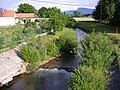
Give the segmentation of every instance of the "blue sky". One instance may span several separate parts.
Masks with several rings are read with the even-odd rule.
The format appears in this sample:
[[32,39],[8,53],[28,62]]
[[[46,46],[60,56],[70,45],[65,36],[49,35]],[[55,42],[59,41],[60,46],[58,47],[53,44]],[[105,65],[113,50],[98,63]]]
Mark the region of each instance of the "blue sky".
[[[11,9],[17,10],[15,9],[17,9],[19,4],[23,3],[27,3],[32,5],[35,6],[36,9],[38,9],[42,7],[55,7],[56,5],[56,7],[61,9],[63,11],[70,10],[74,10],[80,7],[85,7],[94,9],[97,4],[97,2],[100,0],[0,0],[0,8]],[[61,4],[71,4],[69,5],[59,5]],[[46,2],[51,2],[49,3],[44,3]],[[44,2],[39,2],[39,1],[43,1]],[[57,3],[58,4],[53,4],[53,3]]]

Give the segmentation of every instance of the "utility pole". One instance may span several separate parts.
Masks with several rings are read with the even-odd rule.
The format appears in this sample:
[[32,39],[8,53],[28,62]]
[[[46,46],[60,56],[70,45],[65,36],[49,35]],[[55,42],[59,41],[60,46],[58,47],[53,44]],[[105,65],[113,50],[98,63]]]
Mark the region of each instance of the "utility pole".
[[102,0],[101,0],[101,4],[100,13],[100,21],[102,24],[102,11],[103,13],[102,7],[103,9],[102,4],[103,6]]

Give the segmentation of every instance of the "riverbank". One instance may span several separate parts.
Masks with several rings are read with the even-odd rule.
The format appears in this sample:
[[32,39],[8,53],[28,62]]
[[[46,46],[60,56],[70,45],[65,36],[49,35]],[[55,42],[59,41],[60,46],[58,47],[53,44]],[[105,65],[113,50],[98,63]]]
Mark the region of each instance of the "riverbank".
[[[25,69],[23,73],[29,72],[29,73],[35,70],[39,67],[39,65],[42,65],[51,62],[53,59],[58,58],[58,55],[61,55],[59,54],[59,50],[60,50],[59,44],[57,43],[57,45],[56,45],[56,42],[55,42],[57,38],[59,40],[58,36],[60,37],[63,37],[63,36],[61,36],[62,35],[64,34],[64,32],[59,33],[59,35],[57,34],[58,36],[53,36],[53,35],[43,36],[41,37],[41,36],[38,36],[36,38],[32,38],[28,44],[24,43],[23,44],[19,45],[19,47],[17,47],[17,49],[10,51],[7,52],[8,54],[3,55],[3,53],[2,53],[0,58],[3,57],[3,60],[7,59],[6,62],[11,62],[11,64],[10,63],[6,66],[6,70],[8,70],[8,73],[6,75],[9,75],[9,77],[7,76],[5,77],[5,79],[9,79],[7,81],[5,80],[5,82],[3,83],[2,82],[4,79],[2,80],[2,79],[0,79],[1,80],[1,85],[8,83],[10,81],[13,80],[13,77],[20,74],[22,74],[22,72],[19,71],[22,71],[21,69],[24,67]],[[76,43],[77,39],[76,38],[75,32],[72,30],[67,29],[68,31],[67,31],[68,35],[72,34],[71,35],[75,36],[71,38],[73,40],[76,39],[75,42],[72,42],[73,44]],[[19,68],[17,64],[19,64],[19,63],[17,63],[17,61],[16,58],[19,60],[20,59],[20,63],[24,63],[25,65],[23,66],[20,64],[20,67]],[[9,70],[9,69],[12,69],[8,67],[11,67],[12,66],[15,69],[14,67],[18,67],[18,69],[17,70]],[[2,66],[0,67],[1,68],[1,77],[2,77],[2,75],[3,75],[4,78],[4,75],[2,74],[3,71],[2,70],[3,67]],[[17,64],[15,64],[14,66],[12,62],[14,60]],[[65,47],[65,45],[61,46],[64,47],[65,51],[67,47]],[[66,39],[63,40],[69,39],[69,37],[66,37]],[[73,47],[70,50],[73,50],[73,48],[75,48],[75,47]],[[63,42],[59,43],[62,44]],[[2,60],[0,60],[0,63]],[[6,71],[3,72],[6,73]],[[62,38],[60,40],[62,40]],[[72,45],[71,43],[70,45]],[[18,74],[18,72],[20,73]],[[66,33],[66,30],[65,33]],[[52,57],[55,56],[55,57]],[[75,38],[73,39],[73,38]],[[70,41],[71,42],[71,40]],[[67,42],[65,41],[65,42]],[[27,62],[25,63],[25,62]],[[28,63],[26,64],[26,63]],[[32,69],[30,70],[30,69]],[[69,32],[69,33],[68,33]],[[70,34],[69,33],[70,33]],[[60,36],[59,35],[60,35]],[[67,46],[67,45],[66,46]],[[75,45],[76,46],[76,45]],[[6,53],[6,52],[5,52]],[[4,64],[4,63],[3,63]],[[13,65],[13,66],[12,65]],[[12,74],[12,75],[11,75]]]
[[[12,90],[10,89],[15,90],[26,90],[26,88],[26,87],[30,89],[27,89],[28,90],[56,90],[56,89],[59,90],[68,90],[68,82],[71,75],[71,72],[68,72],[67,69],[69,70],[69,68],[73,68],[75,69],[79,66],[80,62],[79,58],[74,55],[75,54],[69,54],[71,55],[66,55],[55,58],[54,58],[49,62],[45,64],[45,65],[38,69],[34,72],[28,74],[24,74],[19,76],[16,76],[13,81],[8,84],[8,86],[4,86],[0,88],[0,90]],[[64,69],[62,69],[63,68],[64,66]],[[61,66],[61,69],[60,68]]]

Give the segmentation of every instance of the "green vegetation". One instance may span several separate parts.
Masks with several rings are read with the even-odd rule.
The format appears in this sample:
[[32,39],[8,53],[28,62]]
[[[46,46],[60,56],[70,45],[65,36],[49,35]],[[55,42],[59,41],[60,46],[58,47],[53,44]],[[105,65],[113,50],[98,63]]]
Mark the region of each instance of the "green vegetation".
[[37,11],[34,6],[30,5],[26,3],[22,4],[20,4],[17,10],[19,14],[20,13],[37,13]]
[[76,52],[77,44],[78,46],[77,41],[77,37],[75,31],[74,32],[71,28],[71,30],[66,28],[61,32],[60,33],[58,36],[59,37],[57,41],[57,46],[58,46],[61,53],[68,53],[72,52],[75,53]]
[[[42,11],[43,13],[43,9],[45,10],[43,14],[47,12],[47,14],[44,14],[47,16],[42,15],[43,16],[49,18],[50,18],[48,22],[45,23],[42,27],[42,29],[52,30],[53,28],[54,32],[58,31],[62,31],[63,30],[63,26],[64,28],[66,24],[68,19],[67,15],[65,15],[62,11],[61,13],[60,9],[58,9],[55,7],[51,8],[49,8],[47,9],[43,8],[42,7]],[[38,13],[38,15],[41,15],[41,14]],[[40,8],[39,13],[41,10]]]
[[[95,11],[93,13],[94,18],[98,20],[102,20],[101,19],[105,21],[109,21],[112,17],[114,15],[115,9],[115,3],[117,3],[117,0],[110,0],[112,1],[106,0],[99,0],[98,5],[96,7]],[[102,9],[102,10],[101,11],[101,9]]]
[[13,48],[17,45],[23,42],[28,40],[29,38],[34,37],[34,36],[42,33],[43,31],[43,30],[39,28],[33,29],[35,28],[24,28],[24,26],[11,26],[7,27],[0,27],[0,52],[2,52],[11,48]]
[[103,32],[108,33],[115,33],[116,32],[116,28],[114,26],[110,26],[105,24],[101,24],[98,22],[77,22],[77,23],[76,27],[81,29],[85,31],[86,32],[100,32],[105,33]]
[[67,22],[66,25],[67,28],[76,28],[76,22],[77,24],[76,20],[71,17],[69,17]]
[[93,13],[93,17],[96,19],[102,21],[100,22],[105,22],[111,24],[111,25],[115,25],[118,29],[117,30],[118,33],[120,33],[120,13],[119,15],[120,11],[120,1],[118,0],[99,0],[98,5],[96,7],[95,11]]
[[72,76],[70,80],[69,85],[71,90],[103,90],[107,89],[108,81],[110,76],[110,72],[109,74],[108,70],[116,56],[116,47],[111,41],[108,36],[103,35],[105,34],[97,33],[91,33],[86,37],[85,42],[81,42],[81,44],[79,44],[79,50],[78,54],[82,56],[81,58],[82,62],[82,64],[76,72],[72,74]]
[[40,63],[49,58],[60,54],[63,53],[68,52],[66,53],[70,53],[70,51],[74,51],[77,47],[77,39],[74,31],[69,29],[66,29],[66,28],[61,32],[57,32],[57,34],[55,35],[48,35],[43,37],[39,37],[35,39],[36,38],[31,39],[29,44],[22,47],[21,47],[20,51],[26,61],[29,62],[28,69],[34,71],[40,64]]
[[21,47],[20,52],[21,50],[21,53],[26,61],[29,62],[28,68],[29,67],[28,69],[32,70],[32,71],[36,69],[41,62],[46,59],[56,55],[59,54],[57,46],[55,44],[55,40],[54,36],[47,36],[43,37],[39,37],[35,39],[30,40],[32,41],[29,45]]

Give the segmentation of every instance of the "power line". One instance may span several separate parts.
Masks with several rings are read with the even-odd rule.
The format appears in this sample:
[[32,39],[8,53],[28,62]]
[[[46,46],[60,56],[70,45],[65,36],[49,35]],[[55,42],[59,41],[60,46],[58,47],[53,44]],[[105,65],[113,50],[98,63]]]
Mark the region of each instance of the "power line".
[[[42,1],[36,0],[32,0],[30,1],[34,1],[46,3],[56,4],[63,5],[76,6],[82,6],[84,5],[72,4],[68,3],[70,2],[66,3],[55,2],[47,1]],[[93,4],[83,4],[86,5],[95,5]],[[71,1],[71,3],[72,3],[72,2]]]

